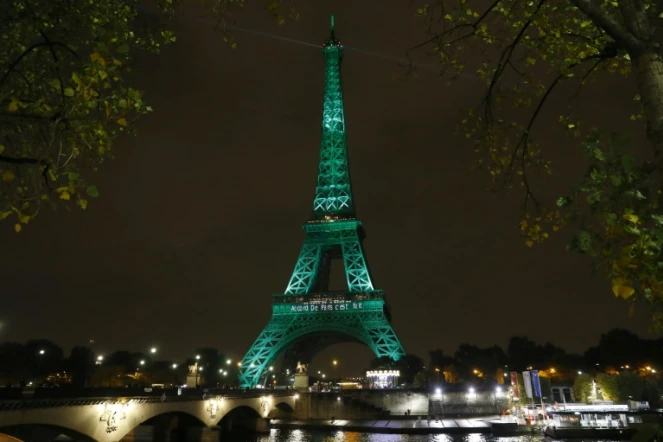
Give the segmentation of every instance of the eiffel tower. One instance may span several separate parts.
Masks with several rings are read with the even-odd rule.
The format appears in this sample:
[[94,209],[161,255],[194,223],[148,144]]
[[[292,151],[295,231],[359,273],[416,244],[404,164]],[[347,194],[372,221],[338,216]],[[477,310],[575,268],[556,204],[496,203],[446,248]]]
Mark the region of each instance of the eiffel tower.
[[[240,384],[244,387],[254,387],[269,376],[271,367],[280,356],[285,355],[284,363],[300,361],[307,363],[321,350],[330,345],[343,342],[358,342],[369,346],[377,357],[387,357],[397,360],[405,353],[390,323],[390,316],[383,291],[374,287],[362,246],[364,235],[362,224],[355,216],[347,153],[345,122],[340,70],[343,53],[342,45],[335,37],[333,15],[331,21],[331,38],[322,45],[325,64],[325,84],[322,123],[322,136],[316,189],[311,220],[303,225],[306,236],[295,267],[284,294],[272,295],[272,317],[251,347],[240,364]],[[331,260],[343,259],[348,290],[329,292],[329,279]]]

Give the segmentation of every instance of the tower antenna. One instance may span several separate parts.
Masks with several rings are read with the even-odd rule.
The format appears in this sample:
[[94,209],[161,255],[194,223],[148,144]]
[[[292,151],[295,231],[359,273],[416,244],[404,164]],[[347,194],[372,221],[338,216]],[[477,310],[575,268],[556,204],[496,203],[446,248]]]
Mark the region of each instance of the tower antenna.
[[331,39],[335,39],[335,23],[334,16],[333,14],[330,16],[331,20]]

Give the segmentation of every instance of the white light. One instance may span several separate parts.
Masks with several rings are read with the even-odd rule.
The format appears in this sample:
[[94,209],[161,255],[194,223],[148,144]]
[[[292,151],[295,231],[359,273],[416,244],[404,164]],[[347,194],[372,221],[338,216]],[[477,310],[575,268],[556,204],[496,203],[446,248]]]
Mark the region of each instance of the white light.
[[296,399],[299,399],[299,394],[297,394],[293,397]]
[[40,350],[39,353],[41,355],[45,354],[45,350]]
[[145,363],[144,359],[143,361],[142,359],[140,362],[140,365],[144,365]]
[[499,386],[497,386],[496,389],[496,393],[500,393],[502,392],[502,388]]
[[102,361],[103,359],[103,355],[102,357],[101,355],[97,357],[98,362],[99,361]]
[[337,396],[337,401],[340,401],[341,399],[340,395],[338,398]]
[[175,369],[177,368],[177,364],[172,364],[172,368]]
[[437,395],[441,395],[442,391],[441,388],[437,387],[439,388],[436,388],[435,392]]
[[270,371],[273,371],[273,367],[271,365],[269,368]]
[[203,371],[203,367],[199,367],[199,371]]
[[150,352],[154,354],[155,353],[157,352],[157,348],[156,347],[152,347],[150,351]]
[[200,359],[200,355],[196,355],[196,360],[199,360]]
[[475,392],[474,388],[472,387],[469,388],[469,393],[472,394]]
[[219,369],[219,373],[223,373],[223,370],[221,369]]
[[651,373],[656,373],[656,371],[657,370],[653,369],[652,368]]
[[579,371],[577,372],[579,376],[580,375],[582,374],[582,371]]
[[232,361],[230,360],[232,359],[228,359],[226,362],[227,365],[230,365]]

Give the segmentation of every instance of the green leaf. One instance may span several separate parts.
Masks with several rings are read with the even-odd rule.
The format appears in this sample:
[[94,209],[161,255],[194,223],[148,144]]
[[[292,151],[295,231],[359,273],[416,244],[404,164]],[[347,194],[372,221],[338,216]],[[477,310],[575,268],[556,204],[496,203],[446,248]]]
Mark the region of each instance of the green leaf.
[[88,186],[86,191],[88,196],[95,198],[99,197],[99,192],[96,186],[92,185],[91,185],[89,186]]
[[74,94],[74,90],[72,88],[68,87],[64,89],[64,95],[68,97],[72,97]]

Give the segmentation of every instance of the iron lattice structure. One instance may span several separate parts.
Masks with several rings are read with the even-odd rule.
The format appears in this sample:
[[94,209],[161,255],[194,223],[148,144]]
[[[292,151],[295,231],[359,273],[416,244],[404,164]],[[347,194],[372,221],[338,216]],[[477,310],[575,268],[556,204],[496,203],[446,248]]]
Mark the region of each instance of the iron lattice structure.
[[[323,348],[339,342],[360,342],[370,347],[377,357],[388,357],[398,361],[405,353],[390,323],[388,310],[383,291],[374,288],[362,246],[364,234],[361,222],[355,218],[346,142],[346,133],[340,70],[343,53],[341,44],[334,36],[333,16],[331,37],[323,46],[326,72],[319,167],[312,219],[303,226],[306,236],[294,270],[284,294],[272,295],[272,317],[242,360],[240,370],[240,383],[244,388],[258,385],[263,377],[269,374],[268,368],[287,350],[286,360],[308,362]],[[343,260],[348,290],[341,292],[329,292],[329,277],[331,262],[334,258]]]

